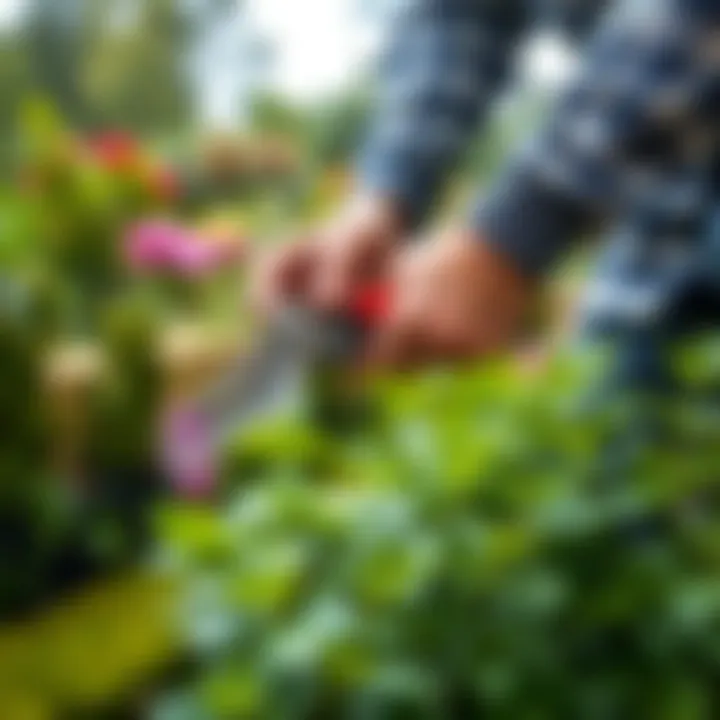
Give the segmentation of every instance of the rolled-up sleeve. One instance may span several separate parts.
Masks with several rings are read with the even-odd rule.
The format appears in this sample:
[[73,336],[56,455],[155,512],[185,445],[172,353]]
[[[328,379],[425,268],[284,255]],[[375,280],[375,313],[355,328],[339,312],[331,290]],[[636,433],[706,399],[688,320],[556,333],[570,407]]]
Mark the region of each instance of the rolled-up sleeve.
[[428,214],[448,173],[476,130],[490,102],[506,78],[513,47],[525,25],[525,3],[519,0],[412,0],[398,17],[387,52],[382,63],[380,95],[371,128],[358,160],[358,173],[363,190],[393,199],[401,206],[411,227],[417,226]]
[[604,20],[589,48],[582,73],[560,100],[545,127],[509,165],[489,193],[473,207],[471,221],[480,234],[529,274],[543,274],[576,239],[599,220],[611,219],[637,196],[652,194],[652,187],[667,183],[669,178],[701,173],[717,152],[720,123],[720,4],[714,0],[629,0],[615,4]]

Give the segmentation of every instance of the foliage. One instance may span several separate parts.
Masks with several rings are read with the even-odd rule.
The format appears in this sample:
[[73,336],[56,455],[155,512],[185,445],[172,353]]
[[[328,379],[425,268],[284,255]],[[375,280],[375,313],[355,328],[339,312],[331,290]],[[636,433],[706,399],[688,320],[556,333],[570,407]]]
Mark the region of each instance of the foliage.
[[94,400],[92,429],[93,439],[91,446],[95,454],[94,462],[105,468],[138,467],[154,454],[154,409],[158,406],[161,387],[161,376],[158,364],[158,322],[142,296],[134,297],[130,295],[115,300],[105,313],[101,335],[107,358],[104,381]]
[[[87,109],[77,81],[83,63],[88,41],[97,29],[98,13],[88,13],[89,3],[85,0],[71,0],[59,4],[52,0],[38,0],[30,6],[24,34],[26,38],[26,53],[32,72],[32,87],[35,91],[51,95],[63,114],[79,125],[87,122]],[[107,7],[107,3],[101,1],[97,6]]]
[[62,326],[57,311],[57,284],[48,276],[36,271],[15,272],[12,277],[2,274],[0,281],[0,454],[0,513],[3,549],[0,565],[0,617],[31,611],[37,604],[95,576],[134,560],[147,541],[145,518],[150,500],[158,495],[160,481],[152,466],[154,423],[159,404],[160,380],[152,343],[157,334],[148,306],[130,297],[116,300],[105,313],[103,338],[108,359],[107,374],[92,393],[90,419],[91,434],[81,468],[62,469],[55,462],[51,412],[48,400],[46,360]]
[[165,536],[178,565],[190,574],[187,621],[192,644],[203,664],[201,678],[168,700],[172,718],[461,717],[554,718],[656,717],[711,718],[717,711],[719,593],[716,572],[718,554],[716,406],[687,396],[667,405],[625,401],[583,411],[576,402],[588,370],[559,360],[538,383],[506,367],[393,382],[381,392],[373,419],[355,425],[341,444],[327,442],[326,431],[265,429],[263,438],[239,439],[233,453],[239,484],[216,508],[180,508],[162,518]]
[[3,101],[0,110],[0,135],[3,139],[0,145],[1,154],[0,159],[0,167],[7,167],[11,145],[7,138],[12,139],[15,135],[18,112],[23,100],[31,86],[31,73],[27,56],[22,50],[22,42],[16,35],[0,35],[0,96]]
[[[190,40],[191,28],[180,4],[172,0],[153,0],[136,4],[135,16],[129,27],[119,29],[106,21],[94,35],[83,70],[82,86],[99,123],[103,126],[120,126],[131,130],[152,133],[176,129],[190,116],[191,104],[189,77],[184,62]],[[105,10],[106,16],[113,14],[111,7]]]
[[[143,520],[149,499],[157,494],[159,480],[152,465],[154,423],[160,401],[161,384],[154,347],[159,331],[154,301],[133,287],[120,254],[119,231],[134,213],[167,203],[164,184],[158,184],[157,161],[127,137],[115,134],[88,142],[68,132],[51,109],[41,103],[29,104],[24,120],[18,187],[4,189],[1,202],[3,229],[0,251],[0,445],[0,508],[4,551],[0,571],[0,616],[32,609],[39,602],[136,557],[147,537]],[[48,396],[51,383],[56,383],[52,361],[56,346],[76,337],[79,330],[100,343],[106,359],[105,373],[90,393],[89,439],[78,465],[68,469],[57,457],[54,408]]]
[[164,208],[173,198],[174,188],[171,176],[159,160],[144,150],[129,136],[117,133],[90,138],[83,138],[70,133],[50,106],[40,100],[26,104],[23,118],[17,189],[8,197],[8,204],[22,226],[17,232],[19,237],[9,249],[14,252],[13,262],[41,264],[66,284],[76,318],[73,322],[85,329],[94,322],[94,310],[127,279],[119,239],[125,225],[138,214]]
[[326,102],[311,114],[309,132],[309,143],[313,157],[319,165],[335,165],[351,162],[363,138],[371,106],[369,93],[363,89],[344,93]]
[[16,46],[14,56],[27,63],[31,70],[28,87],[51,97],[74,126],[81,128],[116,126],[121,125],[130,129],[153,132],[175,130],[188,116],[190,105],[189,79],[184,60],[190,40],[190,28],[181,4],[170,0],[148,0],[141,3],[113,0],[66,0],[60,4],[53,0],[37,0],[32,5],[23,29],[24,45]]
[[282,97],[269,92],[255,94],[251,102],[250,123],[250,131],[277,134],[297,139],[301,139],[306,130],[307,120],[306,114],[301,109],[294,106]]
[[[171,618],[167,613],[174,588],[164,580],[144,573],[132,572],[95,584],[81,595],[47,608],[42,613],[26,622],[0,627],[0,695],[2,699],[3,717],[9,720],[56,717],[90,718],[141,717],[139,691],[151,679],[173,663],[175,648]],[[117,707],[117,698],[122,698],[123,711]]]
[[4,554],[0,566],[0,613],[19,607],[35,592],[46,571],[46,564],[56,538],[57,518],[53,517],[55,510],[49,503],[55,496],[48,468],[40,461],[46,454],[49,439],[40,398],[42,349],[47,342],[45,316],[45,294],[39,283],[5,275],[0,280],[0,375],[7,380],[0,384],[0,516],[2,520]]

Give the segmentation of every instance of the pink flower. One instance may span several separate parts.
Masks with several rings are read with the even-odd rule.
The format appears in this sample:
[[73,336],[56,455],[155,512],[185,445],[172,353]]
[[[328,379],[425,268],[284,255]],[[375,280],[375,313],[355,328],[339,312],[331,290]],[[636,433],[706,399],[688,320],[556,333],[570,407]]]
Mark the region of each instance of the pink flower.
[[130,229],[126,237],[124,246],[126,259],[130,267],[140,272],[165,272],[191,279],[203,277],[219,269],[233,258],[229,256],[228,248],[216,243],[207,242],[202,236],[177,224],[164,220],[151,220],[139,223]]
[[207,427],[202,417],[191,409],[185,408],[177,408],[168,415],[164,424],[163,441],[161,449],[162,462],[168,480],[177,494],[188,499],[208,497],[216,488],[217,472],[214,454]]

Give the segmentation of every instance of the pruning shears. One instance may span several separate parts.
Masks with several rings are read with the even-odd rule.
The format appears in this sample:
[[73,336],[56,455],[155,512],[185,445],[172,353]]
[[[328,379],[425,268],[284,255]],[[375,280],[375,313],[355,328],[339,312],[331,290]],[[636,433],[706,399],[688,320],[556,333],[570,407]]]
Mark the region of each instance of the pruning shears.
[[386,316],[390,302],[389,288],[381,284],[369,284],[358,290],[343,312],[329,315],[298,305],[288,305],[269,322],[257,346],[237,357],[225,373],[211,382],[199,395],[171,410],[163,424],[161,436],[161,462],[167,478],[176,489],[184,494],[204,494],[214,485],[220,455],[227,442],[249,426],[281,412],[300,397],[317,368],[347,364],[359,355],[373,331]]

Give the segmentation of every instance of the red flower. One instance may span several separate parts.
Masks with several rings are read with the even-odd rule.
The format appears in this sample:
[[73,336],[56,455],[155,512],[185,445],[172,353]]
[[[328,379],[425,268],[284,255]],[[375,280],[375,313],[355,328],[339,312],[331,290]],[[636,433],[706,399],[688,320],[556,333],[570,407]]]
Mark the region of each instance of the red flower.
[[94,158],[108,170],[118,172],[126,171],[136,165],[140,156],[140,149],[138,143],[131,135],[118,131],[111,131],[90,139],[88,146]]

